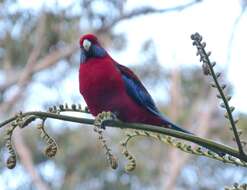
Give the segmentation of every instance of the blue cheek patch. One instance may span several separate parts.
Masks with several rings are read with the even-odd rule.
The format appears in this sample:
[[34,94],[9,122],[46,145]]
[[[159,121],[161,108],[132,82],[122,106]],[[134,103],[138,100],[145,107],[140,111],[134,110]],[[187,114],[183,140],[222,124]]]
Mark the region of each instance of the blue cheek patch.
[[81,64],[85,63],[86,59],[85,51],[83,50],[81,50],[80,59],[80,64]]
[[104,49],[97,45],[92,45],[89,51],[87,52],[83,49],[81,49],[80,60],[80,64],[84,64],[88,58],[94,58],[92,57],[98,58],[103,57],[107,55],[106,51]]
[[92,45],[91,47],[92,55],[95,57],[104,57],[106,55],[106,51],[101,47],[100,47],[97,45]]

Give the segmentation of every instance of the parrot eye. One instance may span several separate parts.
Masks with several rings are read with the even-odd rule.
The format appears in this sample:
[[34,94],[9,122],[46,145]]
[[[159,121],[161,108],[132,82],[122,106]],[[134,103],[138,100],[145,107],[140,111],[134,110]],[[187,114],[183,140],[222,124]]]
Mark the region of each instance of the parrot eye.
[[90,51],[89,50],[91,46],[91,42],[89,40],[85,39],[83,42],[83,47],[86,51]]

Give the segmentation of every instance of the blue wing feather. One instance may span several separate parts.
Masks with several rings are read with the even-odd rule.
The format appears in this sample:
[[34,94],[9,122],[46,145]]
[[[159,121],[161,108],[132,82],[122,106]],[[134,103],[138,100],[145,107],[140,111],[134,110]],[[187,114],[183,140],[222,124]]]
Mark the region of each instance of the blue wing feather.
[[153,113],[156,114],[159,112],[156,107],[151,97],[148,92],[147,92],[145,88],[142,87],[142,85],[140,85],[138,81],[133,80],[133,78],[131,78],[125,75],[122,75],[122,77],[124,81],[127,91],[128,95],[132,97],[138,104],[144,107]]
[[133,98],[133,100],[141,106],[143,107],[155,115],[159,117],[163,117],[160,113],[155,104],[152,98],[146,89],[138,78],[133,72],[123,65],[117,64],[117,66],[120,71],[122,75],[122,78],[125,84],[127,91],[128,95]]
[[148,92],[144,86],[138,78],[131,70],[124,66],[119,64],[116,64],[118,68],[122,75],[122,78],[125,84],[127,91],[128,95],[138,104],[146,109],[153,114],[157,116],[163,120],[164,124],[169,124],[173,129],[187,133],[191,133],[183,129],[171,122],[170,122],[168,118],[167,118],[163,115],[160,112],[157,108],[151,96]]
[[[119,64],[117,64],[117,67],[120,71],[127,90],[128,95],[134,99],[136,103],[144,107],[149,111],[155,115],[161,118],[164,122],[164,124],[168,124],[170,125],[172,129],[184,132],[184,133],[193,134],[188,131],[179,127],[171,122],[161,114],[155,105],[153,100],[152,98],[141,82],[135,74],[130,70],[126,67]],[[218,149],[211,148],[205,145],[198,143],[200,145],[222,156],[226,155],[220,151],[216,150]]]

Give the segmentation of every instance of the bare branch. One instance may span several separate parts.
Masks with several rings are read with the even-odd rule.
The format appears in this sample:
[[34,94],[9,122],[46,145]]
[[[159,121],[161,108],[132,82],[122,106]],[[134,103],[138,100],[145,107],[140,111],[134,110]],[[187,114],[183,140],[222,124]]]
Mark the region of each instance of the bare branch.
[[129,12],[125,13],[114,20],[110,23],[100,29],[99,32],[106,31],[113,27],[121,21],[128,19],[130,19],[134,17],[150,14],[159,13],[164,13],[176,11],[181,11],[187,8],[203,1],[204,0],[195,0],[186,4],[173,7],[169,8],[160,9],[156,9],[151,7],[144,7],[135,9]]

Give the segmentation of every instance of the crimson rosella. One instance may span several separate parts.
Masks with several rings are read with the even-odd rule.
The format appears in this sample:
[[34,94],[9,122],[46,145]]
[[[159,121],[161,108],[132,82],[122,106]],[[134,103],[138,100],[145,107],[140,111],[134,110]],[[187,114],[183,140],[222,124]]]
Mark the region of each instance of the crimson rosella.
[[81,56],[80,60],[79,79],[80,91],[86,102],[91,113],[95,116],[104,111],[110,111],[116,115],[119,120],[126,122],[149,124],[169,128],[191,134],[191,133],[179,127],[171,122],[159,112],[152,98],[144,86],[135,74],[128,68],[117,63],[106,51],[100,44],[97,39],[93,34],[82,35],[80,39]]

